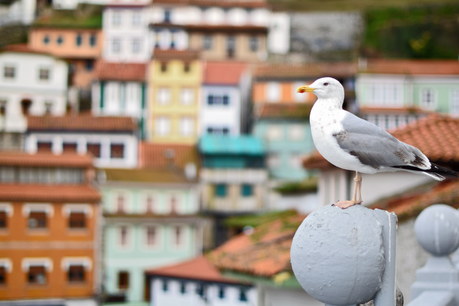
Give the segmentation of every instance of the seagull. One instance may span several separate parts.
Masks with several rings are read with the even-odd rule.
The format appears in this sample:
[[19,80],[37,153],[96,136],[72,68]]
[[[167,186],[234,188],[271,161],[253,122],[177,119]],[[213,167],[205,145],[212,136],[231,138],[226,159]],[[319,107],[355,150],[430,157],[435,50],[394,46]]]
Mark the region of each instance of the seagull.
[[356,172],[353,199],[345,201],[341,200],[333,204],[343,209],[362,203],[361,189],[362,181],[361,173],[372,174],[383,172],[405,171],[426,175],[441,182],[446,177],[458,177],[458,173],[449,169],[433,164],[419,149],[400,141],[379,127],[342,109],[344,98],[344,89],[338,80],[329,77],[325,77],[314,81],[311,85],[299,87],[297,91],[301,93],[307,92],[314,93],[318,98],[310,113],[311,132],[315,146],[321,155],[332,164],[339,168]]

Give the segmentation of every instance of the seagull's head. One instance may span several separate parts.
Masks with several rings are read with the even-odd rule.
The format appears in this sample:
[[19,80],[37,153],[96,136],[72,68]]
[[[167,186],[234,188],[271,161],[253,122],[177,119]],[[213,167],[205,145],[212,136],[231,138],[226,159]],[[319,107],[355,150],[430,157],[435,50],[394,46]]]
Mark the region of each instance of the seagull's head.
[[302,86],[297,89],[297,92],[302,93],[307,92],[311,92],[315,94],[318,98],[322,99],[326,99],[337,98],[342,102],[344,99],[344,89],[340,82],[333,78],[329,77],[326,77],[315,80],[311,85],[307,86]]

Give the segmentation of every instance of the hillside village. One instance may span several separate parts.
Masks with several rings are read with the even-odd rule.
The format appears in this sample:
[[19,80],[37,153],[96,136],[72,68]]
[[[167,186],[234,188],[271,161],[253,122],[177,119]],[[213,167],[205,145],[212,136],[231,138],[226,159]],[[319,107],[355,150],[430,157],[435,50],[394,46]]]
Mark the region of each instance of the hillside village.
[[[284,10],[264,0],[94,0],[59,0],[51,1],[19,0],[0,2],[0,33],[11,33],[0,38],[0,274],[0,305],[85,305],[165,306],[170,305],[283,305],[323,305],[303,291],[291,271],[289,250],[294,232],[306,215],[315,209],[349,197],[352,191],[352,173],[332,166],[314,148],[308,118],[316,97],[312,94],[297,94],[297,88],[325,75],[338,79],[346,89],[344,108],[390,132],[403,141],[416,146],[437,164],[459,171],[459,60],[450,58],[422,59],[382,58],[370,47],[360,50],[365,30],[364,16],[356,12],[305,12]],[[387,173],[364,177],[363,197],[366,206],[397,212],[399,223],[398,284],[408,301],[416,269],[423,265],[428,255],[414,244],[413,219],[426,206],[440,202],[457,207],[459,196],[455,181],[437,182],[409,173]],[[414,52],[421,49],[426,35],[413,42]]]

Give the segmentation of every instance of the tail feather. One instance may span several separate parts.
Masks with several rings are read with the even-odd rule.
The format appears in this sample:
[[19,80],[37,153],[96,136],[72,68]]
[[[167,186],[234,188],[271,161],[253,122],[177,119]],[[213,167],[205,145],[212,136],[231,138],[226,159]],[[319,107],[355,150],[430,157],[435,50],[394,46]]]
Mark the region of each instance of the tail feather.
[[440,181],[444,180],[447,176],[448,177],[456,178],[459,177],[459,173],[450,169],[439,166],[433,163],[431,163],[431,165],[430,169],[420,169],[416,167],[412,166],[392,166],[395,168],[406,170],[411,172],[418,173],[420,172]]

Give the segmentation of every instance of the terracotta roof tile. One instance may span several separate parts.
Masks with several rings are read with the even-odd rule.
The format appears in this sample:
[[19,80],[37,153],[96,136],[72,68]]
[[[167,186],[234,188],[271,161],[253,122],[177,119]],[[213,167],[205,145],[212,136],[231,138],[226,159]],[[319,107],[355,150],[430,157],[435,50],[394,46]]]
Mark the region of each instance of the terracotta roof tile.
[[200,54],[199,51],[193,50],[168,50],[154,49],[152,58],[159,60],[165,61],[172,60],[177,60],[190,61],[199,59]]
[[308,119],[313,103],[265,103],[261,104],[257,103],[259,105],[255,105],[255,113],[258,118],[262,118],[266,119],[273,118],[287,118]]
[[55,155],[51,153],[40,152],[35,154],[29,154],[24,152],[20,152],[0,151],[0,165],[5,166],[12,166],[49,167],[76,167],[87,168],[93,166],[93,161],[91,155],[79,155],[75,153],[66,153],[59,155]]
[[0,53],[3,52],[12,52],[21,53],[40,54],[54,56],[49,53],[44,52],[42,51],[38,51],[31,48],[26,44],[14,44],[12,45],[8,45],[0,49]]
[[36,202],[74,202],[72,203],[81,202],[99,202],[101,198],[100,193],[94,188],[88,185],[71,185],[27,184],[20,184],[12,183],[14,184],[2,183],[0,186],[0,201],[13,201]]
[[108,80],[129,81],[146,82],[146,73],[147,65],[140,63],[111,63],[100,60],[96,62],[95,69],[95,73],[97,78],[101,80]]
[[114,132],[126,131],[131,132],[135,131],[138,128],[131,117],[112,117],[106,116],[96,117],[89,115],[77,115],[75,116],[69,115],[67,116],[28,116],[27,120],[28,124],[28,130],[31,131],[43,130],[60,131],[91,131]]
[[236,62],[207,62],[205,66],[204,77],[204,84],[211,85],[238,85],[240,81],[242,74],[246,71],[248,67],[246,63]]
[[456,60],[395,60],[385,59],[383,60],[367,60],[366,68],[360,70],[360,73],[368,73],[391,74],[423,75],[455,75],[459,74],[459,62]]
[[154,0],[152,4],[163,4],[186,5],[190,5],[201,6],[208,7],[206,6],[228,7],[246,7],[250,8],[265,7],[269,4],[264,0],[207,0]]
[[190,145],[162,144],[153,144],[144,142],[140,145],[139,168],[160,168],[167,167],[174,165],[182,169],[189,163],[193,163],[197,166],[199,165],[199,161],[196,146]]
[[242,283],[227,277],[223,276],[217,268],[205,257],[199,257],[182,263],[150,270],[146,270],[145,274],[152,276],[158,276],[178,278],[223,283],[238,284]]
[[104,169],[106,176],[107,183],[108,182],[118,181],[127,182],[154,183],[163,183],[161,184],[175,183],[179,184],[196,183],[197,181],[197,172],[195,177],[187,179],[183,170],[177,167],[161,167],[163,168],[143,169]]
[[255,79],[297,79],[314,78],[327,76],[334,77],[350,77],[355,75],[357,71],[357,66],[355,63],[347,62],[339,62],[335,63],[320,63],[298,64],[270,64],[259,66],[255,71],[253,75]]
[[209,257],[216,267],[222,270],[228,270],[263,277],[271,277],[283,271],[291,271],[290,260],[290,249],[293,237],[296,230],[306,216],[294,215],[257,227],[251,235],[247,235],[243,233],[232,238],[224,244],[212,252]]
[[[447,116],[435,114],[429,116],[418,120],[391,132],[392,135],[401,141],[416,147],[422,151],[426,156],[434,162],[443,164],[453,162],[459,162],[459,119],[452,118]],[[327,167],[331,166],[317,151],[303,161],[303,166],[310,169]]]

